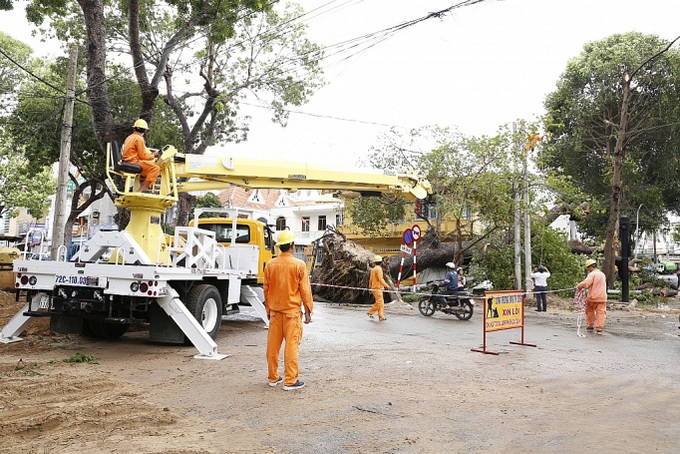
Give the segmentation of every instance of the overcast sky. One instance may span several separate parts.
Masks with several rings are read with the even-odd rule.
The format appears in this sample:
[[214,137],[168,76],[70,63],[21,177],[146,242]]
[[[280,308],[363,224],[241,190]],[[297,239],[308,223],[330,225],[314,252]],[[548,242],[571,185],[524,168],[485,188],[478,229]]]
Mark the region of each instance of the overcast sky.
[[[269,112],[259,108],[249,108],[253,118],[249,142],[225,148],[235,154],[274,159],[351,164],[378,141],[378,136],[393,126],[410,129],[426,125],[456,126],[464,133],[472,135],[492,134],[502,125],[518,119],[534,120],[543,113],[543,99],[553,89],[568,60],[578,55],[586,42],[602,39],[612,34],[633,31],[656,34],[670,41],[680,35],[680,2],[676,0],[487,0],[476,5],[457,8],[442,17],[422,21],[347,59],[331,58],[324,60],[327,84],[314,95],[310,103],[294,110],[306,113],[292,113],[287,128],[271,125]],[[463,0],[298,0],[309,14],[304,20],[311,40],[324,47],[400,24],[458,4]],[[17,14],[1,13],[4,32],[35,46],[27,37],[27,27],[16,18]]]

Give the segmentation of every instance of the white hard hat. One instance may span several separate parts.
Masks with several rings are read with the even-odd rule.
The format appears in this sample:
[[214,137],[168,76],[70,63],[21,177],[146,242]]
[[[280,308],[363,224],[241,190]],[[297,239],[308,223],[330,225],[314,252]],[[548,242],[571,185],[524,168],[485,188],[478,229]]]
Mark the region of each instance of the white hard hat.
[[449,262],[445,265],[447,268],[454,269],[456,268],[456,266],[454,262]]

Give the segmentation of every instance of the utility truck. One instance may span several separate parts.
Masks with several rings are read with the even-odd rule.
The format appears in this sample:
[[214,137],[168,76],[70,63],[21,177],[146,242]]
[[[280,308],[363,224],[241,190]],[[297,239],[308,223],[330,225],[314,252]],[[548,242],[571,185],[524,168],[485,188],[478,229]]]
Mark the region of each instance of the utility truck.
[[[401,194],[413,199],[426,199],[431,193],[430,182],[417,175],[358,169],[344,170],[316,165],[266,161],[225,156],[209,156],[180,153],[170,144],[163,148],[157,162],[162,171],[152,192],[136,192],[141,167],[121,161],[121,152],[116,142],[107,145],[107,178],[117,195],[116,206],[129,209],[130,219],[126,229],[118,231],[100,231],[90,239],[70,261],[66,260],[66,251],[58,251],[59,260],[52,261],[14,260],[13,265],[17,301],[25,301],[25,305],[0,332],[0,342],[7,343],[21,340],[19,336],[34,317],[50,317],[51,330],[64,333],[79,333],[108,338],[120,337],[133,325],[148,324],[150,341],[166,343],[192,343],[199,352],[196,358],[221,359],[215,340],[224,313],[239,304],[250,304],[268,326],[263,291],[257,281],[273,251],[273,244],[265,225],[256,221],[239,220],[234,214],[228,243],[215,230],[203,229],[199,221],[189,226],[177,226],[173,235],[164,234],[161,227],[161,215],[178,201],[179,193],[226,188],[232,184],[252,189],[319,190],[327,192],[373,195],[387,193]],[[241,241],[242,226],[248,226],[249,241]]]

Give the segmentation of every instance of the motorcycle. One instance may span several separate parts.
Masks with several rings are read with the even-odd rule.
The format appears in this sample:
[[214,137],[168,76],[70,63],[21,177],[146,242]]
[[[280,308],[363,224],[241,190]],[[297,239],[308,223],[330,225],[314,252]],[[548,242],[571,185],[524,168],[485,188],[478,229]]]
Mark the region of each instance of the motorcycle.
[[[437,310],[447,314],[452,314],[461,320],[468,320],[472,317],[474,308],[474,302],[472,299],[472,294],[464,290],[452,295],[439,294],[441,283],[437,282],[432,284],[432,292],[428,297],[424,298],[419,302],[418,307],[421,314],[425,316],[432,316]],[[446,304],[439,300],[443,297],[446,301]]]

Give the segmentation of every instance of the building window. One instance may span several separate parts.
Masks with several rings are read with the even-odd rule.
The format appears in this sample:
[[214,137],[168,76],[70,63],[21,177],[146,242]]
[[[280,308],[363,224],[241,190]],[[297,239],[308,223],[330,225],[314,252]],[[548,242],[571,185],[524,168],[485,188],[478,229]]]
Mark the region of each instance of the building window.
[[301,221],[302,223],[301,228],[302,232],[309,232],[310,230],[310,218],[308,217],[302,217]]
[[326,216],[324,215],[320,215],[318,218],[318,231],[325,231],[326,227]]
[[276,219],[276,229],[277,231],[281,231],[286,229],[286,218],[281,216]]
[[345,211],[341,210],[336,214],[335,219],[335,221],[336,227],[344,225],[344,212]]

